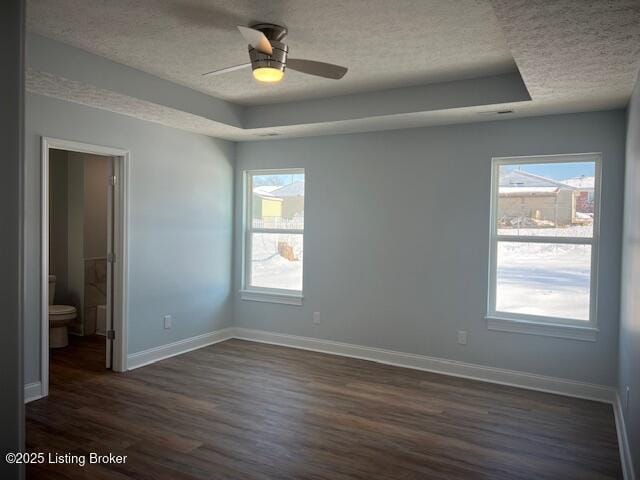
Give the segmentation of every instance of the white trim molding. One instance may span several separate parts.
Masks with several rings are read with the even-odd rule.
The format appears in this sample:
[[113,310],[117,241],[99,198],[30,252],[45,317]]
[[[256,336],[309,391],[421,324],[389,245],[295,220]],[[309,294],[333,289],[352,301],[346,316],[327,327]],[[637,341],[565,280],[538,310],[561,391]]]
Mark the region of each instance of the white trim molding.
[[544,323],[546,322],[537,322],[492,316],[486,317],[488,330],[515,333],[526,333],[535,335],[577,340],[595,342],[599,331],[597,327]]
[[161,360],[185,353],[233,338],[233,328],[223,329],[203,334],[145,350],[128,355],[127,360],[127,369],[131,370],[151,364]]
[[114,157],[116,161],[115,174],[118,180],[114,187],[114,219],[113,223],[114,233],[114,251],[116,258],[113,268],[113,327],[116,333],[113,345],[113,370],[119,372],[126,371],[127,354],[128,280],[128,227],[129,221],[128,186],[130,159],[130,152],[124,149],[41,136],[41,239],[40,293],[41,305],[40,357],[41,369],[41,396],[47,396],[49,389],[49,321],[48,317],[49,221],[49,149],[55,149]]
[[[276,345],[372,361],[379,363],[492,383],[612,404],[614,413],[622,466],[625,480],[635,480],[628,441],[619,397],[614,387],[600,385],[553,377],[462,362],[458,361],[322,339],[284,334],[267,331],[234,327],[229,327],[181,340],[128,355],[127,360],[127,369],[131,370],[152,364],[158,361],[235,338],[249,341]],[[25,386],[25,403],[43,397],[40,391],[41,384],[37,382]]]
[[617,392],[613,406],[619,447],[620,459],[622,467],[624,480],[636,480],[626,428],[621,400]]
[[272,303],[284,304],[288,305],[301,306],[303,302],[303,295],[298,293],[294,294],[251,290],[240,290],[240,295],[242,300],[263,302]]
[[38,381],[38,382],[29,383],[24,386],[24,404],[43,398],[44,396],[42,389],[42,383]]
[[302,284],[300,290],[293,290],[253,285],[251,278],[252,273],[251,262],[252,239],[254,234],[281,234],[302,236],[303,248],[304,252],[305,230],[305,224],[303,220],[302,228],[255,227],[252,220],[253,202],[253,176],[284,175],[302,175],[304,187],[303,200],[303,208],[307,201],[308,191],[308,177],[305,168],[294,167],[290,168],[284,168],[253,170],[243,170],[242,237],[242,243],[241,258],[242,266],[240,298],[244,300],[291,305],[302,305],[304,286],[304,258],[301,264],[302,272]]
[[[511,157],[494,157],[491,161],[490,237],[487,303],[487,329],[516,333],[539,335],[587,341],[597,341],[597,325],[598,269],[601,204],[602,153],[580,153],[576,154],[542,155]],[[592,237],[584,237],[541,235],[508,235],[501,233],[498,228],[499,170],[506,165],[553,164],[575,163],[576,162],[588,162],[594,164],[594,212]],[[497,279],[498,247],[500,242],[539,243],[582,245],[590,246],[589,314],[587,321],[574,318],[567,318],[502,311],[497,309]],[[555,182],[558,186],[563,184]]]
[[391,365],[459,377],[533,390],[614,404],[616,400],[616,389],[612,387],[541,375],[468,363],[452,360],[322,339],[277,333],[273,332],[235,327],[230,327],[222,329],[128,355],[128,371],[164,359],[234,338],[366,360]]
[[493,383],[609,403],[614,403],[616,390],[612,387],[547,376],[468,363],[446,359],[339,342],[328,340],[241,328],[233,328],[233,338],[235,338],[302,349],[373,361],[380,363]]

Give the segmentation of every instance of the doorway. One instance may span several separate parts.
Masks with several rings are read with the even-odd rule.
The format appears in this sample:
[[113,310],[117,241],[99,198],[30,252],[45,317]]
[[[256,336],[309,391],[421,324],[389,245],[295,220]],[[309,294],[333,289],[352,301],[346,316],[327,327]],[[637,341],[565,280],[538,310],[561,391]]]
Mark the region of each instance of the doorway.
[[59,357],[69,343],[76,347],[87,344],[104,358],[104,368],[120,372],[126,370],[127,258],[127,189],[129,152],[125,150],[57,139],[42,137],[42,260],[41,267],[42,303],[41,342],[42,396],[49,395],[50,350]]

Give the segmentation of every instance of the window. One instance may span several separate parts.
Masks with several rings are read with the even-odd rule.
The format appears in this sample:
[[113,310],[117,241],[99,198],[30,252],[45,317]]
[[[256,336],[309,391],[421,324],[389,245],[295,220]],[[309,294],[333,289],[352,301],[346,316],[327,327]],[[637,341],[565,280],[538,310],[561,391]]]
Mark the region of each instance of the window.
[[597,332],[595,314],[600,164],[600,156],[595,154],[535,157],[499,158],[493,160],[490,271],[487,320],[489,329],[555,336],[593,341]]
[[303,279],[305,176],[303,168],[282,170],[246,171],[245,205],[244,287],[241,293],[243,299],[300,305],[302,301]]

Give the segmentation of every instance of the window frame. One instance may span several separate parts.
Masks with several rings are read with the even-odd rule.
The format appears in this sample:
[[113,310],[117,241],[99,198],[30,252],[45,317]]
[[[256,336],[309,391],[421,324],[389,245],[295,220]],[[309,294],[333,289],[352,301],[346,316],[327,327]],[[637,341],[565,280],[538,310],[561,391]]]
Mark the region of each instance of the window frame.
[[[602,153],[585,153],[583,154],[570,154],[506,157],[493,157],[491,164],[490,230],[488,288],[486,317],[488,330],[492,330],[548,336],[588,341],[595,341],[598,333],[597,310],[598,286],[598,269],[601,205]],[[499,170],[501,166],[519,164],[564,163],[578,163],[580,162],[594,162],[594,217],[592,237],[565,237],[506,235],[498,234],[497,220],[499,195]],[[497,252],[499,242],[540,243],[586,245],[591,245],[589,319],[583,320],[508,312],[496,310],[497,280]]]
[[[242,221],[243,225],[242,246],[242,275],[240,295],[243,300],[277,303],[291,305],[302,305],[304,286],[304,274],[305,270],[304,259],[306,221],[301,229],[254,228],[252,218],[253,204],[253,177],[261,175],[304,175],[304,203],[306,211],[308,183],[306,168],[293,167],[291,168],[283,168],[248,170],[243,171],[243,202]],[[251,267],[252,243],[251,238],[254,233],[261,233],[302,235],[303,249],[302,272],[302,289],[296,290],[251,286]]]

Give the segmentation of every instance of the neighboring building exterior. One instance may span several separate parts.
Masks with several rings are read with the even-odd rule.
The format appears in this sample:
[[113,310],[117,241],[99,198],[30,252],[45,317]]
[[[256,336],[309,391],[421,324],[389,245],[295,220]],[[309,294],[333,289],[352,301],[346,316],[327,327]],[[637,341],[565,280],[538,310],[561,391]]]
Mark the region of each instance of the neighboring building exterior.
[[579,223],[576,213],[576,189],[568,184],[520,170],[500,171],[499,182],[498,221],[501,228],[518,227],[526,228],[564,226]]
[[595,176],[580,176],[561,181],[563,183],[576,189],[576,208],[577,212],[588,213],[592,214],[594,210],[594,200],[595,180]]
[[284,186],[261,186],[253,188],[253,217],[254,225],[258,222],[264,227],[275,227],[280,226],[285,223],[290,227],[297,228],[302,228],[303,224],[304,210],[304,181],[297,181]]
[[252,205],[253,209],[253,219],[263,219],[267,217],[283,217],[283,199],[274,196],[271,192],[280,187],[264,186],[254,188],[253,193]]
[[304,216],[304,181],[296,181],[272,191],[271,194],[276,197],[283,199],[282,212],[282,216],[285,218],[293,218],[297,216]]

